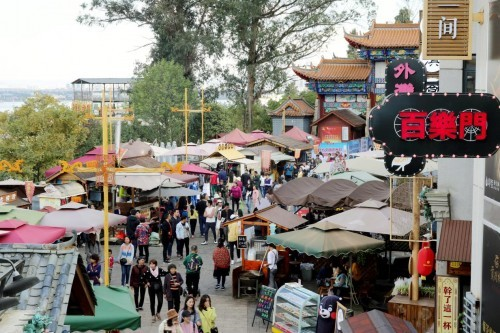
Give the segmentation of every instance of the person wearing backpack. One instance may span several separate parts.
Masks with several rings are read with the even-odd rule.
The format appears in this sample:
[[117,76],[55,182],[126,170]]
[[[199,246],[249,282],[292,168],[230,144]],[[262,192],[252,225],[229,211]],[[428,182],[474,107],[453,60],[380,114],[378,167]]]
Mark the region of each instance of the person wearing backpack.
[[191,245],[191,253],[184,259],[183,264],[186,269],[186,286],[188,294],[195,297],[198,292],[199,283],[201,266],[203,265],[203,260],[198,254],[198,249],[196,245]]
[[236,205],[236,210],[239,209],[239,203],[242,195],[242,191],[240,185],[239,187],[237,183],[233,183],[233,185],[230,190],[231,199],[232,203],[232,210],[235,211],[235,207]]

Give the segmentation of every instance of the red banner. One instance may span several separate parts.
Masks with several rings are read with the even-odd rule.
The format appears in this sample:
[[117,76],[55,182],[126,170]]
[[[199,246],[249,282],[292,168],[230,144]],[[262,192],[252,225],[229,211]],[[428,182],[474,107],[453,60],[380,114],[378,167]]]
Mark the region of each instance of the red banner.
[[271,151],[263,150],[261,152],[261,169],[264,171],[269,171],[271,166]]

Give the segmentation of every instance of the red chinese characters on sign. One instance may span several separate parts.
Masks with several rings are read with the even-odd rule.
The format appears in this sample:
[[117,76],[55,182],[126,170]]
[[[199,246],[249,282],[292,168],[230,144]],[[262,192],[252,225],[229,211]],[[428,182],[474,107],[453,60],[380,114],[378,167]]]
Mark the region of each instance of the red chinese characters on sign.
[[395,90],[393,90],[397,93],[413,93],[414,91],[414,87],[412,83],[402,83],[400,84],[395,84]]
[[399,116],[401,120],[401,135],[400,135],[403,140],[420,139],[425,139],[426,122],[427,112],[413,111],[407,111],[405,112],[400,112]]
[[458,278],[454,277],[450,277],[438,276],[436,289],[438,293],[437,302],[437,324],[436,331],[439,333],[457,333],[458,331],[457,319],[458,315]]
[[486,139],[487,121],[487,113],[477,110],[464,110],[457,113],[444,109],[439,109],[427,112],[412,109],[400,111],[395,121],[395,126],[396,132],[400,138],[407,141],[422,140],[427,138],[436,141],[443,141],[451,139],[453,140],[458,139],[465,141],[480,141]]
[[456,117],[454,113],[449,111],[437,111],[431,113],[429,117],[429,139],[437,139],[441,141],[448,139],[455,139],[457,136],[456,121]]

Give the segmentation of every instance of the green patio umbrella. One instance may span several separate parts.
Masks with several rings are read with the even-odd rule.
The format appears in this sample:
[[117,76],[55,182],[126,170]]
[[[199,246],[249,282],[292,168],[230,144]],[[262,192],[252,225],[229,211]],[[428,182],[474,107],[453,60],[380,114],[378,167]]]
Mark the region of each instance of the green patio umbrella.
[[72,332],[77,331],[94,331],[120,329],[128,329],[135,330],[141,327],[141,317],[135,309],[135,306],[128,288],[123,287],[103,286],[94,287],[94,292],[97,300],[97,304],[95,308],[95,316],[71,315],[66,316],[65,321],[65,325],[69,325]]
[[267,243],[272,243],[276,245],[280,245],[305,254],[319,258],[329,258],[333,256],[345,255],[371,249],[381,248],[385,245],[384,241],[379,240],[356,233],[344,230],[336,224],[326,221],[321,221],[300,230],[287,232],[279,234],[267,236]]

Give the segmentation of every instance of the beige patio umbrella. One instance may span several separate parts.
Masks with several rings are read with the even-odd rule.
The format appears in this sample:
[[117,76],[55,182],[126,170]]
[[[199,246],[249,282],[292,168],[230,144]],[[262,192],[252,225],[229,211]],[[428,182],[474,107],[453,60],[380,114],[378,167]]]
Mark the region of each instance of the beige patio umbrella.
[[[393,208],[392,211],[388,204],[380,201],[370,199],[354,206],[355,208],[346,211],[321,220],[325,222],[333,223],[346,230],[361,232],[365,232],[390,235],[391,233],[391,211],[392,213],[392,235],[397,236],[404,236],[412,230],[413,220],[413,213]],[[425,223],[425,219],[421,216],[420,223],[421,225]]]

